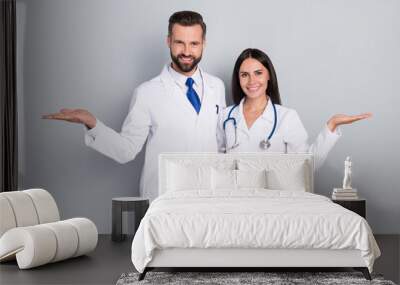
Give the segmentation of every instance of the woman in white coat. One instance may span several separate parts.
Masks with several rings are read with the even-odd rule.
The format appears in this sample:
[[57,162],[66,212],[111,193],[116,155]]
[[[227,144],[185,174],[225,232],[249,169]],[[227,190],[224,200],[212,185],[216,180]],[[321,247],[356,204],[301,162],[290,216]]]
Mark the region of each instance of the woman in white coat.
[[240,55],[236,61],[232,77],[232,90],[234,105],[227,107],[221,114],[218,126],[218,142],[220,151],[231,152],[252,152],[263,151],[288,153],[301,152],[310,152],[314,154],[316,168],[322,165],[328,154],[341,135],[337,127],[342,124],[347,124],[372,116],[368,113],[355,116],[336,115],[329,119],[324,126],[313,144],[309,145],[307,133],[296,111],[282,106],[278,86],[276,74],[272,62],[265,53],[257,49],[246,49]]

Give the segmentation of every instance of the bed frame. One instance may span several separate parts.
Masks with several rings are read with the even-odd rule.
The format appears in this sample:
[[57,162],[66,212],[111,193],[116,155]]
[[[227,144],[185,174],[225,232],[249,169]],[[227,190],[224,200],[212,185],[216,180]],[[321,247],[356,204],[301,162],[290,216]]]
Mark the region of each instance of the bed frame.
[[271,268],[283,268],[288,271],[295,268],[308,268],[312,269],[331,268],[352,268],[363,273],[364,277],[368,280],[372,279],[359,250],[338,250],[316,249],[240,249],[236,248],[218,249],[212,248],[208,249],[178,248],[169,248],[171,249],[156,250],[152,260],[145,269],[139,276],[139,280],[143,280],[147,272],[159,268],[164,268],[207,269],[207,271],[211,271],[222,268],[240,272],[247,271],[260,271],[271,270]]
[[[262,271],[274,269],[283,268],[288,271],[291,269],[302,268],[318,269],[323,268],[329,269],[338,268],[352,268],[362,272],[367,281],[372,279],[359,250],[340,250],[318,249],[265,249],[243,248],[211,248],[207,249],[189,248],[170,248],[168,249],[157,249],[154,253],[153,259],[139,276],[139,280],[143,280],[147,272],[156,269],[176,268],[193,269],[206,269],[206,271],[212,271],[223,268],[232,271]],[[266,156],[270,159],[277,159],[281,160],[290,159],[303,160],[307,163],[309,171],[307,173],[309,182],[306,191],[310,192],[314,192],[314,176],[313,178],[314,161],[311,154],[247,153],[218,154],[216,153],[165,153],[160,155],[159,160],[159,192],[161,196],[165,191],[166,171],[167,161],[191,159],[191,162],[196,161],[203,163],[206,161],[217,161],[220,163],[230,163],[239,158],[252,158],[259,159]]]

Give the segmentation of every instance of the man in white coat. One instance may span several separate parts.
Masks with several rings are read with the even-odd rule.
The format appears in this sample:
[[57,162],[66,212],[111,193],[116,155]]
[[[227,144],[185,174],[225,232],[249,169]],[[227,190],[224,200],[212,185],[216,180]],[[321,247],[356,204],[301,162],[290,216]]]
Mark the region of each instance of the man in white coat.
[[140,186],[141,195],[154,200],[158,195],[158,155],[163,152],[193,152],[218,151],[216,136],[218,113],[226,105],[224,84],[221,80],[203,71],[198,65],[201,59],[205,43],[206,27],[201,15],[195,12],[187,11],[173,13],[169,20],[167,43],[170,50],[172,63],[165,66],[160,75],[140,85],[134,92],[128,114],[119,133],[108,127],[88,111],[81,109],[63,109],[58,113],[42,116],[47,119],[55,119],[84,124],[87,129],[85,136],[85,142],[88,146],[121,163],[132,161],[140,151],[147,138],[145,159]]

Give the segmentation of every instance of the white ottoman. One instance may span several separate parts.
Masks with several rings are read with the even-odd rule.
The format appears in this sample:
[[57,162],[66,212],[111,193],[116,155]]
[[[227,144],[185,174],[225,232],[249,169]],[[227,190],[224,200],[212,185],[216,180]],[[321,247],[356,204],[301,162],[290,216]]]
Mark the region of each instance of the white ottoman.
[[45,264],[83,255],[95,249],[98,239],[98,234],[97,229],[94,223],[88,219],[84,218],[75,218],[63,221],[59,221],[59,214],[57,206],[51,195],[46,191],[42,189],[29,189],[31,190],[8,192],[0,193],[0,214],[1,219],[0,226],[0,262],[16,258],[18,265],[20,269],[27,269]]

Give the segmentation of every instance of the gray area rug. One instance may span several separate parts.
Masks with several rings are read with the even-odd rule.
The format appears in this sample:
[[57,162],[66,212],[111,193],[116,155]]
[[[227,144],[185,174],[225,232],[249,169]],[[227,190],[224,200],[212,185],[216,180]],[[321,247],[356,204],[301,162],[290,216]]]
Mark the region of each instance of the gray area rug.
[[372,275],[373,281],[366,280],[361,272],[148,272],[144,280],[138,281],[139,273],[123,273],[115,285],[154,284],[160,285],[169,284],[173,285],[196,284],[211,284],[216,285],[220,284],[224,285],[239,284],[266,284],[270,285],[313,284],[344,285],[351,284],[363,284],[396,285],[391,281],[383,279],[382,275]]

